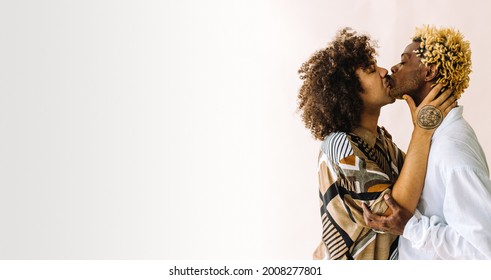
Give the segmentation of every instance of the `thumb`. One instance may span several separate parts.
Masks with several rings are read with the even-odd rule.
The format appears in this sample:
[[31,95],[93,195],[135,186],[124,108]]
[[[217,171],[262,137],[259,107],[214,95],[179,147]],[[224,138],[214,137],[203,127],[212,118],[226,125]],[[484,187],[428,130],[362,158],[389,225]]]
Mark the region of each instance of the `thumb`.
[[400,206],[395,201],[391,195],[387,194],[385,194],[384,197],[384,199],[386,203],[390,208],[393,212],[399,208]]
[[407,103],[409,108],[412,111],[410,112],[415,112],[417,107],[416,106],[415,102],[414,101],[411,96],[410,96],[406,94],[407,95],[403,95],[403,99],[406,100]]

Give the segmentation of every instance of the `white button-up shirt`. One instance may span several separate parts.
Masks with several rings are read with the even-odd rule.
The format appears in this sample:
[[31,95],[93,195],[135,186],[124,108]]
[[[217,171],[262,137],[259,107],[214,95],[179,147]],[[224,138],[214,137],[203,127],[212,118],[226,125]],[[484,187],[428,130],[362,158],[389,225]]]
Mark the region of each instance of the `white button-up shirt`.
[[489,172],[485,156],[473,130],[467,122],[462,117],[463,107],[457,107],[451,111],[433,135],[425,183],[421,198],[417,210],[406,226],[399,242],[399,259],[491,259],[491,182],[489,178]]

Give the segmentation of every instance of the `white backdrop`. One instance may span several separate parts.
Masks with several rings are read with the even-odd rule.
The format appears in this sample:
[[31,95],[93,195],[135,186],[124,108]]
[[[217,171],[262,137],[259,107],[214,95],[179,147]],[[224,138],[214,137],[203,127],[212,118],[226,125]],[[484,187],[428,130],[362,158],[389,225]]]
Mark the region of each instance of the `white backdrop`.
[[[465,116],[475,129],[487,155],[491,158],[491,133],[486,79],[491,59],[488,53],[490,48],[491,3],[479,0],[455,1],[334,0],[330,1],[244,1],[235,0],[213,1],[127,1],[91,0],[85,1],[0,1],[0,259],[309,259],[320,237],[316,164],[319,145],[304,127],[296,110],[296,95],[301,83],[296,70],[314,51],[325,46],[339,28],[346,26],[371,34],[380,43],[378,63],[388,69],[397,62],[415,27],[425,23],[457,27],[470,40],[473,53],[473,70],[470,86],[459,103],[465,107]],[[406,149],[410,134],[409,114],[403,101],[383,109],[380,123],[387,127],[401,148]]]

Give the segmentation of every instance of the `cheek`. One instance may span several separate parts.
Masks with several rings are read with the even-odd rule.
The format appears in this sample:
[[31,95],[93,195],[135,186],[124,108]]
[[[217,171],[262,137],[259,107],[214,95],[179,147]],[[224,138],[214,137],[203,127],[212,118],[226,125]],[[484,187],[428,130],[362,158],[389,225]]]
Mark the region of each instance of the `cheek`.
[[414,71],[403,70],[399,72],[398,71],[397,79],[399,82],[403,82],[412,77],[414,77],[417,73]]
[[407,74],[408,73],[402,72],[404,73],[400,73],[402,74],[398,76],[398,80],[401,82],[404,82],[406,80]]
[[399,76],[403,76],[407,75],[407,71],[408,72],[405,68],[401,70],[397,73],[398,75]]

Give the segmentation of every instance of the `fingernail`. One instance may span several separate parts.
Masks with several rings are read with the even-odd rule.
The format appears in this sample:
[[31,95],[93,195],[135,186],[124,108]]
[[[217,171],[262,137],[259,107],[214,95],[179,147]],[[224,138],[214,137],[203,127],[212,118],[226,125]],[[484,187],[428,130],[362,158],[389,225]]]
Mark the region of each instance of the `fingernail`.
[[405,95],[404,95],[401,97],[405,100],[407,100],[407,96]]
[[384,197],[384,199],[387,199],[385,200],[389,199],[389,195],[387,194],[385,194]]

